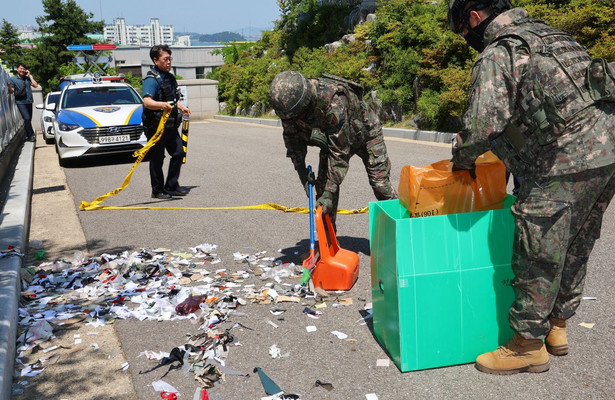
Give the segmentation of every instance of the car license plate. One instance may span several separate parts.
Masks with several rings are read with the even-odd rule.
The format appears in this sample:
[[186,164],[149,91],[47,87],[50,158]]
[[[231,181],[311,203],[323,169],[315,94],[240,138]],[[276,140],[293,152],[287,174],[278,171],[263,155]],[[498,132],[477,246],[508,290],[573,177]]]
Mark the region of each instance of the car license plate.
[[129,142],[130,140],[130,135],[117,135],[115,136],[103,136],[99,137],[99,143],[102,144],[114,143]]

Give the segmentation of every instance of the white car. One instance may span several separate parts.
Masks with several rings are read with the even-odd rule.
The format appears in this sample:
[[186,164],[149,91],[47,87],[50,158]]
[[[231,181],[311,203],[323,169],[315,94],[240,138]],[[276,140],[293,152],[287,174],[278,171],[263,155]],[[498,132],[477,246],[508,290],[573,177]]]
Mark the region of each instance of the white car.
[[[54,122],[56,147],[60,165],[64,166],[67,160],[91,155],[119,153],[130,153],[141,148],[147,143],[142,124],[143,101],[135,89],[127,83],[102,77],[97,79],[80,79],[75,82],[69,82],[62,90]],[[49,104],[47,108],[51,108],[56,105]]]
[[43,104],[37,104],[36,108],[42,110],[41,115],[41,129],[43,133],[43,136],[47,144],[52,144],[54,139],[54,135],[53,118],[54,120],[56,109],[51,110],[47,109],[47,104],[57,104],[60,97],[61,92],[51,92],[46,95],[45,100]]

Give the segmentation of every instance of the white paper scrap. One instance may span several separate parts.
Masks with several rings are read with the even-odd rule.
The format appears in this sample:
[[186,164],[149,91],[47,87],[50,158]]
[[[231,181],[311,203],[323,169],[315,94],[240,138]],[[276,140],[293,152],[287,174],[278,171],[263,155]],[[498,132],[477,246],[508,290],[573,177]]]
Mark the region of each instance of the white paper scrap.
[[390,365],[390,359],[378,359],[377,362],[377,367],[389,367]]
[[307,333],[308,332],[313,332],[317,331],[317,330],[316,326],[306,326]]
[[55,345],[53,346],[52,346],[43,350],[43,353],[47,353],[54,350],[58,348],[60,346]]
[[590,329],[594,329],[593,328],[595,325],[595,323],[588,323],[582,322],[584,323],[579,323],[579,327],[580,326]]
[[281,350],[278,348],[276,344],[274,344],[270,347],[269,351],[269,355],[270,354],[272,358],[279,358],[281,354]]
[[341,339],[342,340],[348,338],[348,335],[342,332],[336,331],[332,331],[330,332],[339,338],[337,339]]
[[267,319],[266,322],[275,328],[279,328],[279,326],[270,320]]
[[167,392],[176,393],[179,397],[179,393],[176,388],[164,381],[160,380],[154,382],[152,382],[152,386],[156,391],[161,392]]
[[366,396],[366,400],[378,400],[378,398],[376,394],[372,393],[364,395]]
[[21,372],[21,377],[25,377],[24,376],[28,377],[32,377],[36,376],[44,371],[45,368],[34,370],[33,370],[31,366],[26,366]]
[[82,339],[78,338],[80,339],[75,339],[74,345],[75,344],[77,345],[82,343]]

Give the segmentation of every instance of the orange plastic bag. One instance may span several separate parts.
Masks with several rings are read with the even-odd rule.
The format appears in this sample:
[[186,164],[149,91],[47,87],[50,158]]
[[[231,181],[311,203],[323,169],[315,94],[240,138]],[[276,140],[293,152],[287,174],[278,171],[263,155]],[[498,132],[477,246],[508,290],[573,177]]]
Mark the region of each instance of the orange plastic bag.
[[402,168],[398,190],[400,203],[409,210],[412,217],[420,217],[488,210],[501,209],[506,194],[505,166],[497,156],[489,151],[480,156],[476,161],[476,179],[472,178],[467,170],[452,171],[452,162],[446,159],[424,167],[406,166]]

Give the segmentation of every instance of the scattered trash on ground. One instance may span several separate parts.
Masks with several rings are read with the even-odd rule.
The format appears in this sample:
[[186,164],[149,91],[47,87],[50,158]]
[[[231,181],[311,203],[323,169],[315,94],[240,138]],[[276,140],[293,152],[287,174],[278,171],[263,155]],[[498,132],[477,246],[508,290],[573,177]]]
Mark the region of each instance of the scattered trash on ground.
[[[253,254],[233,253],[233,262],[242,265],[240,270],[233,271],[217,266],[223,262],[217,255],[217,245],[205,243],[183,252],[174,252],[168,249],[142,250],[138,252],[125,252],[119,255],[103,254],[97,257],[87,257],[76,251],[71,261],[58,260],[24,268],[22,272],[22,297],[20,302],[16,365],[17,374],[13,394],[22,394],[27,378],[36,376],[57,359],[87,349],[99,351],[98,344],[83,344],[81,334],[73,334],[73,346],[61,346],[54,342],[60,332],[84,325],[94,329],[111,324],[118,319],[134,318],[141,321],[170,321],[188,319],[195,320],[199,333],[188,335],[187,341],[165,353],[146,349],[140,354],[152,362],[151,367],[137,373],[152,374],[152,388],[164,398],[177,398],[182,395],[173,387],[162,380],[170,371],[181,370],[187,375],[192,374],[199,387],[193,397],[197,399],[207,398],[207,391],[227,375],[249,376],[247,372],[231,370],[225,363],[231,343],[238,345],[231,331],[236,328],[253,329],[231,319],[244,314],[237,309],[250,303],[271,306],[271,315],[281,321],[287,309],[276,306],[285,303],[302,303],[305,316],[316,319],[323,315],[328,299],[334,299],[334,307],[353,305],[353,299],[326,292],[320,288],[310,292],[309,285],[303,284],[304,272],[301,267],[268,257],[264,251]],[[257,367],[256,370],[270,399],[300,399],[300,395],[285,393]],[[283,353],[274,343],[268,350],[272,358],[289,357],[290,352]],[[340,339],[350,340],[344,332],[332,331]],[[127,361],[118,370],[121,374],[131,368]],[[280,326],[267,318],[266,323],[274,329]],[[264,284],[247,283],[248,279],[260,279]],[[320,383],[321,387],[331,391],[331,383]],[[235,322],[228,328],[222,328],[222,322]],[[306,326],[307,332],[316,332],[316,326]],[[94,335],[99,332],[91,331],[86,335]]]

